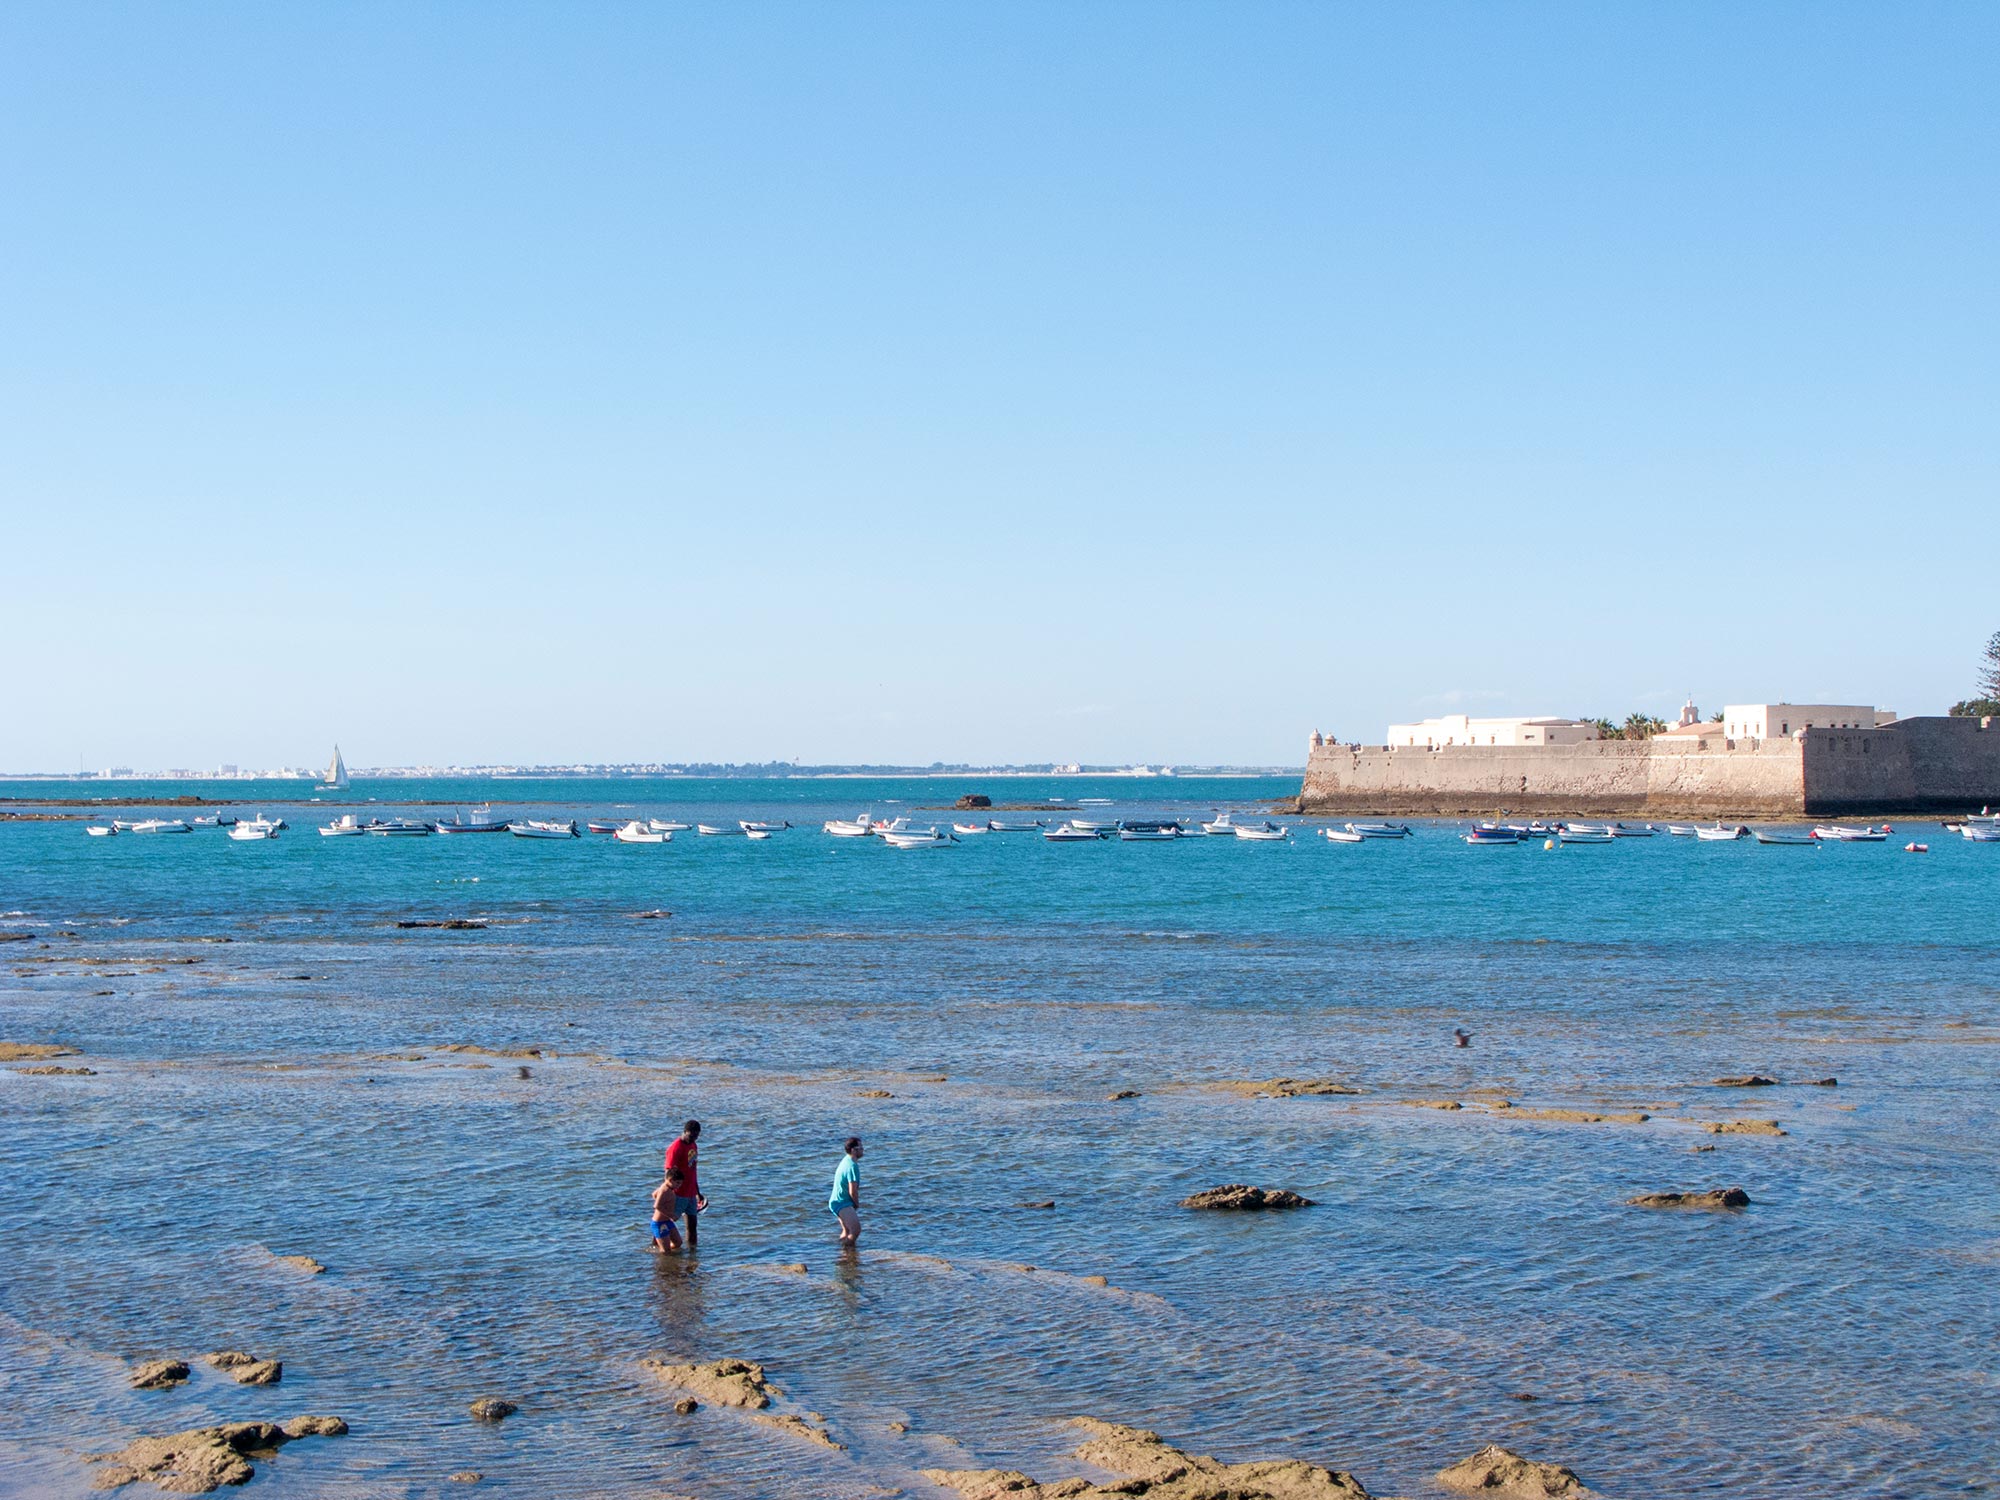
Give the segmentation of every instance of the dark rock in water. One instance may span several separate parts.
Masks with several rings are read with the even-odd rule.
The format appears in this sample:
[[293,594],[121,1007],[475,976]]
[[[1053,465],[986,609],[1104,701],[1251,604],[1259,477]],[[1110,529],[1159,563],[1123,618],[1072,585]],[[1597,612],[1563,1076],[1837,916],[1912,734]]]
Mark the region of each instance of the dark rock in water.
[[674,1403],[674,1412],[681,1415],[689,1415],[700,1409],[700,1402],[692,1396],[678,1398]]
[[130,1383],[133,1389],[164,1389],[183,1383],[190,1377],[190,1368],[184,1361],[165,1359],[145,1362],[132,1373]]
[[223,1485],[245,1485],[256,1473],[247,1455],[268,1455],[299,1436],[345,1434],[348,1424],[335,1417],[301,1417],[282,1427],[266,1422],[241,1422],[194,1429],[162,1437],[140,1437],[119,1452],[86,1456],[86,1462],[104,1464],[93,1487],[108,1490],[144,1479],[164,1490],[179,1493],[208,1493]]
[[291,1419],[283,1424],[281,1429],[286,1437],[294,1439],[310,1436],[342,1436],[349,1432],[348,1424],[342,1418],[320,1415],[306,1415]]
[[1117,1091],[1107,1097],[1109,1102],[1116,1102],[1141,1097],[1140,1091],[1127,1089]]
[[1705,1122],[1701,1128],[1712,1134],[1734,1134],[1783,1136],[1788,1133],[1774,1121],[1752,1120],[1735,1120],[1733,1121]]
[[1778,1083],[1777,1079],[1759,1074],[1721,1076],[1713,1080],[1715,1086],[1726,1087],[1753,1087],[1774,1086]]
[[22,942],[34,940],[35,934],[30,932],[0,931],[0,942]]
[[485,930],[487,926],[486,922],[466,919],[455,918],[451,919],[409,919],[399,920],[394,924],[401,929],[478,930]]
[[1242,1184],[1229,1184],[1197,1193],[1181,1201],[1180,1206],[1193,1209],[1251,1211],[1294,1209],[1313,1206],[1312,1201],[1290,1191],[1270,1189]]
[[79,1049],[59,1044],[44,1044],[0,1042],[0,1061],[36,1060],[76,1055]]
[[960,796],[953,805],[954,810],[981,810],[992,808],[992,802],[989,796],[981,794],[966,794]]
[[1719,1148],[1712,1144],[1698,1144],[1690,1147],[1689,1152],[1695,1154],[1713,1152]]
[[309,1275],[324,1274],[326,1266],[311,1256],[299,1254],[273,1256],[276,1262]]
[[1627,1205],[1655,1208],[1737,1209],[1748,1206],[1752,1200],[1740,1186],[1699,1192],[1663,1192],[1638,1195],[1627,1200]]
[[478,1471],[455,1471],[446,1477],[449,1482],[473,1484],[480,1482],[483,1478],[483,1474]]
[[635,918],[644,919],[663,919],[670,918],[673,914],[670,910],[662,909],[651,910],[632,913]]
[[1050,1210],[1056,1208],[1055,1200],[1040,1200],[1042,1201],[1025,1202],[1017,1205],[1021,1208],[1029,1210]]
[[1824,1078],[1808,1080],[1802,1080],[1804,1086],[1821,1087],[1838,1087],[1838,1077],[1829,1076]]
[[12,1070],[26,1076],[73,1076],[84,1077],[97,1076],[96,1070],[86,1067],[68,1067],[50,1064]]
[[229,1374],[237,1383],[262,1386],[279,1383],[282,1377],[282,1361],[260,1359],[243,1351],[215,1351],[203,1356],[204,1360],[213,1367]]
[[1573,1471],[1558,1465],[1534,1461],[1494,1444],[1437,1474],[1437,1480],[1444,1487],[1494,1496],[1496,1500],[1568,1500],[1590,1494]]
[[499,1398],[483,1398],[470,1404],[469,1411],[474,1418],[483,1422],[497,1423],[517,1412],[519,1408],[515,1403]]
[[894,1097],[893,1092],[877,1088],[859,1091],[857,1096],[870,1099],[889,1099]]

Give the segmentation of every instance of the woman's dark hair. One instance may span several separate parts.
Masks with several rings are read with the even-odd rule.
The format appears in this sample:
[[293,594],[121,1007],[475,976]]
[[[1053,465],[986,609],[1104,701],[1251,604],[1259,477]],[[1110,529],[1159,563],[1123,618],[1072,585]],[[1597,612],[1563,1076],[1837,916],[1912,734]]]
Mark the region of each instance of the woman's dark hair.
[[862,1145],[860,1137],[849,1137],[845,1144],[844,1150],[850,1155],[858,1148]]

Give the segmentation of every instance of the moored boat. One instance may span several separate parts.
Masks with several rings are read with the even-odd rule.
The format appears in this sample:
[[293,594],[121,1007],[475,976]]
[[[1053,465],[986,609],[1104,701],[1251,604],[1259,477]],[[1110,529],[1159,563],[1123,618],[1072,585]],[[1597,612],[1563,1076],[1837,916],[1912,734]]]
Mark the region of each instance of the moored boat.
[[255,841],[276,838],[284,827],[283,823],[270,821],[260,816],[248,821],[243,821],[228,829],[227,837],[235,841]]
[[1391,824],[1379,822],[1358,822],[1345,825],[1349,830],[1358,833],[1364,838],[1405,838],[1411,836],[1412,831],[1407,824]]
[[1039,832],[1047,826],[1046,821],[1037,819],[1025,822],[1005,822],[998,820],[988,820],[987,829],[994,833],[1030,833]]
[[1813,828],[1813,836],[1822,841],[1843,843],[1884,842],[1888,834],[1887,829],[1878,829],[1872,826],[1858,829],[1839,825],[1824,825]]
[[1562,845],[1607,844],[1614,842],[1616,835],[1610,828],[1570,825],[1562,829],[1556,836]]
[[517,838],[562,839],[581,837],[580,831],[574,820],[523,820],[507,823],[507,830]]
[[1325,828],[1320,830],[1320,836],[1332,842],[1360,844],[1366,842],[1365,837],[1351,828]]
[[956,839],[934,827],[922,828],[907,828],[884,832],[881,838],[891,847],[901,849],[930,848],[956,843]]
[[700,836],[742,836],[745,831],[742,827],[727,827],[697,823],[695,830]]
[[1639,838],[1655,836],[1657,831],[1650,823],[1634,827],[1623,823],[1611,823],[1608,831],[1616,838]]
[[1700,829],[1695,825],[1689,825],[1669,823],[1666,828],[1670,836],[1679,837],[1694,837],[1698,835]]
[[1260,827],[1252,827],[1248,825],[1234,825],[1233,830],[1234,837],[1240,840],[1251,841],[1279,841],[1289,837],[1290,829],[1284,826],[1268,822]]
[[1724,826],[1719,823],[1713,826],[1697,827],[1696,834],[1699,841],[1734,841],[1747,837],[1750,831],[1745,825]]
[[369,831],[359,823],[354,814],[349,813],[326,825],[319,827],[321,837],[359,836]]
[[1178,822],[1164,821],[1127,821],[1120,825],[1118,836],[1121,841],[1131,842],[1146,841],[1168,841],[1180,839],[1185,834],[1182,827]]
[[633,820],[616,829],[612,837],[618,842],[629,844],[663,844],[669,842],[672,834],[652,831],[641,821]]
[[472,810],[471,815],[460,815],[450,819],[439,820],[434,826],[435,832],[442,834],[498,833],[508,829],[508,820],[495,817],[490,806]]
[[1753,829],[1753,837],[1759,845],[1802,846],[1816,847],[1819,841],[1812,831]]
[[869,815],[865,814],[855,820],[830,819],[823,822],[823,831],[830,836],[846,838],[870,837],[876,831]]
[[953,833],[964,836],[985,835],[991,831],[987,824],[968,824],[955,822],[951,825]]
[[595,834],[614,835],[630,825],[630,820],[607,819],[587,820],[584,826],[588,832]]
[[1960,829],[1961,837],[1971,842],[1983,842],[2000,843],[2000,827],[1990,824],[1968,821]]
[[747,835],[761,834],[766,835],[776,832],[790,829],[792,825],[787,821],[778,822],[758,821],[739,821],[738,827]]
[[1094,828],[1086,829],[1077,827],[1073,822],[1065,822],[1055,827],[1043,829],[1041,836],[1048,842],[1097,842],[1101,834]]
[[146,819],[130,824],[124,831],[135,834],[159,834],[188,833],[192,831],[189,823],[178,819]]
[[672,820],[654,818],[647,821],[647,826],[650,831],[657,832],[674,833],[687,831],[692,827],[688,823]]
[[432,825],[426,821],[403,818],[376,820],[364,826],[364,832],[372,836],[399,837],[429,836],[433,831]]
[[115,836],[119,830],[112,825],[90,825],[85,828],[86,834],[93,837],[106,837]]
[[1473,846],[1507,846],[1518,845],[1521,841],[1521,835],[1512,829],[1489,826],[1476,826],[1466,831],[1462,836],[1464,843]]
[[1232,811],[1220,811],[1212,820],[1199,824],[1203,834],[1214,836],[1232,836],[1234,831]]

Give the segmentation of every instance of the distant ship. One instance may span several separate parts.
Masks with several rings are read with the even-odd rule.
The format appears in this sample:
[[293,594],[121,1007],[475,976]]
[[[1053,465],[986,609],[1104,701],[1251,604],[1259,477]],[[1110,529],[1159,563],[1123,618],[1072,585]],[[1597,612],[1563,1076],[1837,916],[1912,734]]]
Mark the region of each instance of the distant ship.
[[330,765],[326,773],[324,782],[316,790],[346,790],[349,786],[349,776],[337,744],[335,745]]

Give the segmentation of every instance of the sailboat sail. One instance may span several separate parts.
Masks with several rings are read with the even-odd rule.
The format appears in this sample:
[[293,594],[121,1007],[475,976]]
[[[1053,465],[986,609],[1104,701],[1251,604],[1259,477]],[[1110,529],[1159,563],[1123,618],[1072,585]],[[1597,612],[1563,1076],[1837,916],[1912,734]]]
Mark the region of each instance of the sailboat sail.
[[331,763],[327,772],[325,785],[334,789],[346,789],[349,784],[349,778],[339,749],[336,744]]

